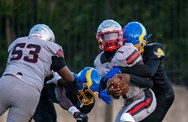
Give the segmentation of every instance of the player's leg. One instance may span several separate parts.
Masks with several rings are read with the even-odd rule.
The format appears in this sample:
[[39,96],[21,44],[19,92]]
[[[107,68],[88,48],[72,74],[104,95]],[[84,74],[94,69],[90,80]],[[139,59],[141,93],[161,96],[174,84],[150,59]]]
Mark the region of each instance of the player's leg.
[[156,103],[156,98],[153,91],[150,89],[146,89],[148,90],[144,90],[145,96],[144,100],[138,100],[139,102],[129,110],[128,109],[128,113],[130,113],[137,121],[141,121],[142,120],[148,116],[155,110],[157,102]]
[[52,120],[54,121],[52,122],[57,122],[57,116],[54,104],[52,103],[54,102],[49,101],[51,102],[48,102],[49,109],[48,112],[49,110],[49,115],[50,115]]
[[46,89],[48,92],[49,99],[47,100],[49,101],[48,104],[49,107],[48,112],[51,117],[53,121],[54,122],[58,121],[57,120],[57,116],[54,104],[52,103],[57,103],[56,94],[55,93],[55,89],[56,85],[52,83],[50,84],[46,84]]
[[145,90],[144,92],[145,94],[146,95],[141,98],[137,100],[133,101],[129,100],[131,101],[126,101],[124,106],[119,112],[115,120],[115,122],[120,122],[120,119],[123,120],[121,119],[125,120],[130,119],[131,122],[133,121],[133,117],[135,121],[139,121],[143,119],[153,112],[156,106],[156,99],[153,92],[150,90]]
[[165,116],[172,104],[174,100],[174,94],[170,94],[172,95],[161,95],[157,97],[157,106],[153,113],[148,116],[148,117],[141,121],[142,122],[152,122],[150,121],[155,122],[162,122]]
[[0,82],[0,116],[5,113],[8,108],[10,103],[9,100],[9,94],[7,92],[8,90],[6,85],[7,83],[7,79],[5,77],[1,77]]
[[37,105],[39,101],[40,94],[37,88],[33,86],[28,83],[24,82],[17,78],[13,76],[9,76],[10,80],[9,83],[10,85],[9,90],[12,89],[14,89],[13,90],[11,94],[13,95],[8,97],[11,97],[9,98],[12,103],[11,102],[11,107],[10,107],[7,119],[8,122],[25,122],[29,121],[32,116],[33,115]]
[[36,122],[56,122],[56,118],[57,118],[55,109],[53,104],[50,100],[49,102],[49,99],[45,99],[42,97],[41,97],[38,105],[34,115],[33,118]]
[[[52,94],[54,98],[55,96],[55,84],[45,84],[43,90],[42,90],[40,99],[39,103],[37,107],[34,115],[33,118],[36,122],[56,122],[57,117],[56,114],[55,108],[52,101],[51,102],[50,98]],[[50,92],[50,96],[49,94]]]

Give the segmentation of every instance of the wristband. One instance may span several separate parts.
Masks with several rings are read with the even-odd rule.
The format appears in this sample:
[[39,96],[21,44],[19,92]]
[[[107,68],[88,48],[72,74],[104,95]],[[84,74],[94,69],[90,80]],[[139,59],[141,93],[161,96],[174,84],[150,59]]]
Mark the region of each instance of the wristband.
[[80,112],[75,106],[71,106],[68,110],[68,112],[72,114],[74,116],[75,111],[76,112]]

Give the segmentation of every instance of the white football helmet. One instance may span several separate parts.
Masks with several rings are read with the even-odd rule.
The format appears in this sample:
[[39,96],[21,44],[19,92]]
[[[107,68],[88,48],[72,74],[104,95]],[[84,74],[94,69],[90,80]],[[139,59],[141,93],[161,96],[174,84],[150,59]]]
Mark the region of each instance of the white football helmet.
[[104,20],[99,26],[97,30],[96,38],[97,38],[99,46],[100,49],[108,52],[111,52],[117,49],[121,46],[123,45],[123,33],[121,25],[117,22],[111,19],[106,19],[108,20]]
[[55,42],[55,36],[53,32],[47,25],[43,24],[36,24],[36,25],[32,27],[29,33],[29,37],[32,38],[38,38],[42,39],[46,41]]

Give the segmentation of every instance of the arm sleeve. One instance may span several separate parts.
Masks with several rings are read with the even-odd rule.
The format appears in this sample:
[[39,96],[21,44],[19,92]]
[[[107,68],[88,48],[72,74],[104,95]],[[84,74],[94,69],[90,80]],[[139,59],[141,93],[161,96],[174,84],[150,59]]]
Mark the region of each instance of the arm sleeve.
[[148,79],[149,78],[144,78],[134,75],[130,75],[131,77],[130,82],[131,82],[137,85],[142,88],[152,88],[153,87],[153,83],[152,80]]
[[52,62],[51,69],[56,72],[57,71],[58,71],[65,66],[66,66],[66,62],[65,62],[64,58],[55,56],[52,57]]
[[[106,88],[106,82],[103,81],[104,78],[102,78],[99,85],[99,89],[98,89],[99,94],[100,94],[100,91],[101,91]],[[99,95],[100,96],[100,95]]]
[[152,73],[152,72],[151,68],[147,65],[143,64],[137,64],[131,67],[120,67],[121,73],[125,73],[132,74],[145,78],[150,78]]
[[151,78],[157,71],[161,61],[161,59],[155,58],[151,58],[149,59],[145,62],[145,66],[146,65],[150,68],[151,74]]

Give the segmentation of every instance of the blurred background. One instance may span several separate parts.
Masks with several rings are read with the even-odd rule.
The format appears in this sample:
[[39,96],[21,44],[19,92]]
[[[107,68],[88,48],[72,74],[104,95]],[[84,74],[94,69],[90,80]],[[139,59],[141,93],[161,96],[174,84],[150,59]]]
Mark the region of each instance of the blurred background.
[[[153,40],[161,43],[164,45],[166,53],[166,57],[163,61],[166,67],[166,71],[176,90],[177,96],[171,111],[169,112],[173,114],[167,116],[172,119],[169,121],[165,118],[165,122],[172,122],[177,118],[185,118],[178,121],[179,122],[188,122],[187,114],[188,110],[187,106],[188,102],[187,96],[188,92],[187,88],[188,86],[188,43],[186,42],[188,39],[188,33],[187,29],[188,25],[188,0],[121,0],[27,0],[29,1],[21,0],[0,0],[0,74],[2,74],[6,66],[7,50],[8,47],[12,41],[21,36],[27,36],[31,27],[36,24],[41,23],[47,24],[54,32],[56,37],[56,42],[63,46],[65,56],[65,60],[72,71],[76,72],[80,71],[83,67],[92,66],[96,55],[100,52],[95,35],[99,24],[105,19],[113,19],[120,23],[124,27],[129,21],[139,21],[146,27],[148,34],[153,33]],[[98,107],[95,107],[94,112],[90,113],[90,116],[96,116],[96,113],[100,111],[98,105],[103,105],[104,107],[104,113],[109,110],[113,112],[106,112],[106,114],[97,114],[104,117],[98,121],[101,122],[110,122],[110,120],[106,120],[105,117],[111,115],[112,117],[117,110],[116,107],[121,104],[113,104],[113,107],[106,106],[104,105],[100,101],[96,103]],[[186,108],[187,111],[182,111]],[[182,94],[185,97],[181,97]],[[183,113],[186,114],[184,117]]]

